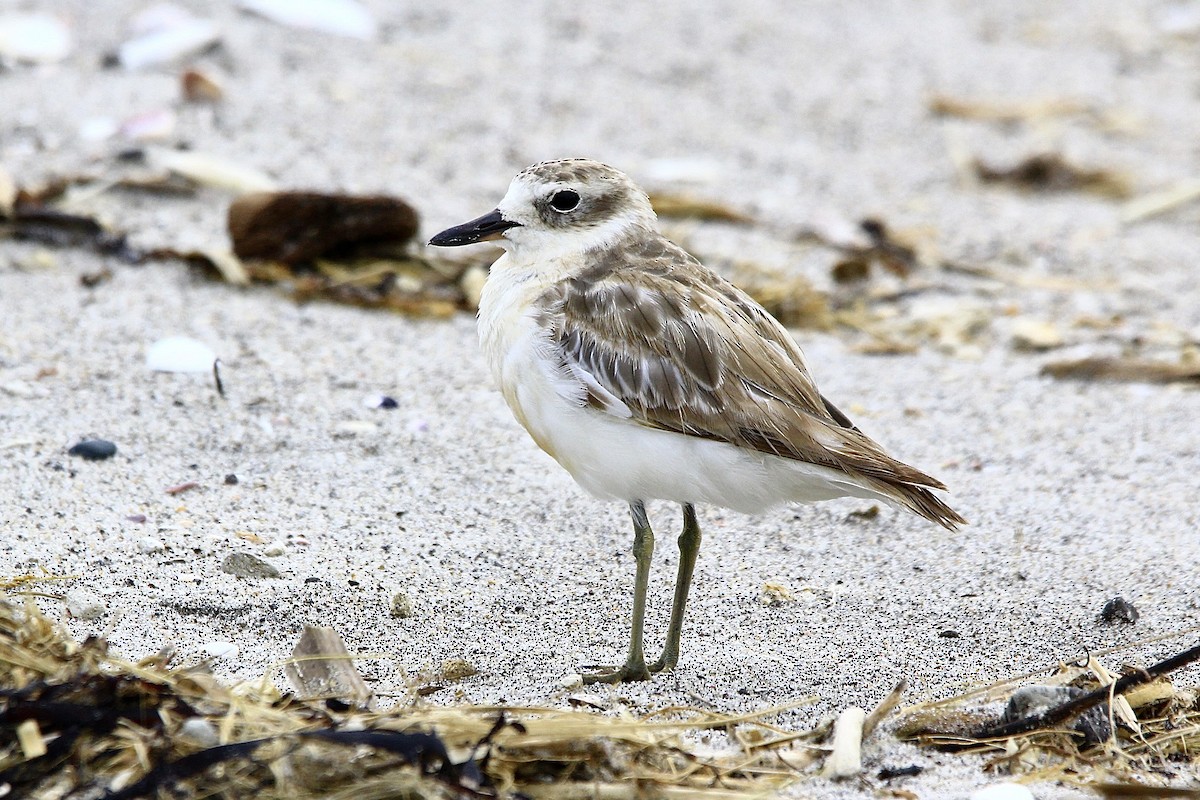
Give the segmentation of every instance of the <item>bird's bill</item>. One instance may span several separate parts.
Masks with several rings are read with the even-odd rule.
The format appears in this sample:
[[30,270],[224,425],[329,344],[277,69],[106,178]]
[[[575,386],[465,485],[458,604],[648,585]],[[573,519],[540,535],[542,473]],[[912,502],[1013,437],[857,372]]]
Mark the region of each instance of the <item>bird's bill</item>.
[[520,224],[503,218],[498,209],[473,220],[445,230],[430,238],[429,244],[436,246],[460,246],[499,239],[505,231]]

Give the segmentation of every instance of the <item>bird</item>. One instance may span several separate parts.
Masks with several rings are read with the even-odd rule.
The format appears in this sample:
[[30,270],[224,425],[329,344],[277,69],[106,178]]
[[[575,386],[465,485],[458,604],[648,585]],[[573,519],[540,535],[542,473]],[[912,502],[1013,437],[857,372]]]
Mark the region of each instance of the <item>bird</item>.
[[[745,292],[660,234],[649,196],[621,171],[588,158],[535,163],[517,174],[495,210],[432,236],[429,245],[451,247],[493,241],[506,251],[491,265],[479,302],[477,324],[483,354],[510,409],[535,442],[594,497],[628,503],[633,525],[634,597],[626,663],[581,675],[584,684],[645,680],[678,664],[686,606],[701,539],[695,505],[709,504],[755,514],[782,503],[806,503],[846,496],[886,501],[952,530],[967,521],[933,492],[947,488],[935,478],[890,456],[819,392],[801,350],[786,328]],[[642,643],[654,535],[644,504],[652,500],[677,502],[684,512],[676,580],[665,645],[658,659],[648,664]]]

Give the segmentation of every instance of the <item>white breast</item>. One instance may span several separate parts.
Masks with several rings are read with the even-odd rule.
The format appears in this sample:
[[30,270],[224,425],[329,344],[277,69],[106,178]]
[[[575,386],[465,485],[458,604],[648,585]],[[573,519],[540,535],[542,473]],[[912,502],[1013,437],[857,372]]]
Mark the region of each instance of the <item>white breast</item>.
[[886,499],[848,480],[844,474],[823,467],[759,453],[720,442],[645,427],[620,415],[587,407],[584,383],[560,367],[547,334],[528,310],[545,283],[505,262],[507,255],[495,264],[481,297],[478,326],[485,357],[511,410],[540,447],[558,461],[584,489],[601,498],[627,501],[661,499],[679,502],[708,503],[753,513],[782,502],[810,502],[848,495]]

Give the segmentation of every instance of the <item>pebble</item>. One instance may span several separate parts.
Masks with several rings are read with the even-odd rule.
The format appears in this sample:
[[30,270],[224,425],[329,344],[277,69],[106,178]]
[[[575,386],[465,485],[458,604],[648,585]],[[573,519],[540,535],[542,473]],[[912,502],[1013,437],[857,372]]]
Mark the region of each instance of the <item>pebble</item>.
[[264,550],[264,555],[268,557],[276,557],[284,555],[286,551],[282,545],[277,543],[273,543]]
[[413,606],[410,597],[404,592],[398,592],[392,596],[390,611],[391,617],[404,619],[412,617],[414,612]]
[[1122,597],[1118,596],[1106,602],[1100,613],[1100,618],[1107,623],[1123,622],[1130,624],[1136,623],[1141,615],[1136,608]]
[[368,408],[375,409],[393,410],[399,407],[398,401],[389,396],[376,394],[374,395],[369,395],[363,398],[363,405]]
[[558,684],[559,688],[566,690],[573,690],[583,686],[583,676],[579,673],[568,673],[559,679]]
[[1015,350],[1030,352],[1044,351],[1060,347],[1064,344],[1063,336],[1057,327],[1050,323],[1032,319],[1020,319],[1015,322],[1012,329],[1012,343]]
[[442,678],[449,681],[455,681],[478,674],[477,668],[467,660],[459,658],[451,658],[442,662],[439,672]]
[[105,460],[116,454],[117,446],[110,441],[99,439],[87,439],[79,442],[68,450],[69,455],[81,457],[86,460],[94,461]]
[[68,594],[66,600],[68,613],[72,618],[89,621],[102,617],[107,612],[107,607],[103,599],[96,593],[86,589],[79,589]]
[[161,540],[151,536],[146,536],[139,539],[137,543],[137,549],[144,554],[151,554],[161,552],[165,550],[165,545]]
[[224,476],[224,485],[239,485],[239,479],[237,475],[233,473],[229,473]]
[[276,567],[263,559],[248,553],[232,553],[223,560],[221,567],[222,571],[236,576],[250,578],[280,578],[280,572]]
[[[1011,722],[1046,711],[1085,694],[1082,689],[1066,686],[1054,686],[1034,685],[1020,688],[1011,695],[1002,717],[1005,722]],[[1112,734],[1108,718],[1108,705],[1103,703],[1093,707],[1081,715],[1070,725],[1071,729],[1083,735],[1085,744],[1093,744],[1108,740]]]
[[186,739],[202,748],[209,748],[219,744],[219,735],[215,726],[207,720],[199,717],[194,717],[184,721],[179,728],[178,736]]
[[982,787],[971,794],[968,800],[1034,800],[1034,795],[1028,788],[1022,785],[1010,782],[1001,782]]

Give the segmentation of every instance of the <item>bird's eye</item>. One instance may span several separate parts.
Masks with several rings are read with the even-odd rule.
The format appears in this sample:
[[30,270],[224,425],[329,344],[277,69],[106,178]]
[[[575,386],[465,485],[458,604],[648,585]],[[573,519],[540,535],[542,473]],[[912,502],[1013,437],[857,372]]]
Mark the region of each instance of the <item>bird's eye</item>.
[[579,194],[572,190],[560,190],[553,195],[550,200],[550,206],[556,211],[562,213],[567,213],[574,210],[580,204],[581,198]]

